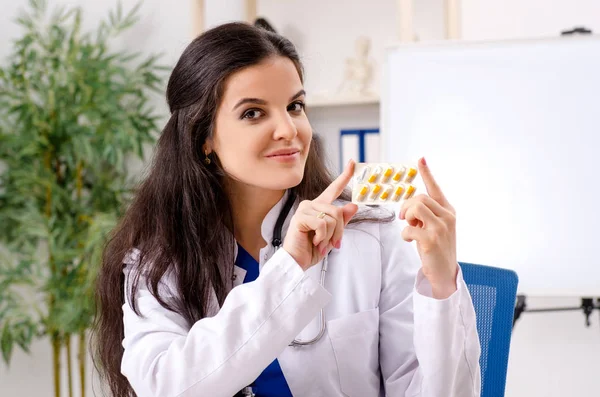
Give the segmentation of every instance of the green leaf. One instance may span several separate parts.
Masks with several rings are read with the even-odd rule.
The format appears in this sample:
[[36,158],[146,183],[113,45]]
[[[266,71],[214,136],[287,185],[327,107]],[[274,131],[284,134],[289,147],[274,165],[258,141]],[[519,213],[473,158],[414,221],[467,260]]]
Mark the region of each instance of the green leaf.
[[139,2],[135,4],[135,5],[130,11],[125,18],[125,20],[131,20],[136,18],[143,3],[143,1],[139,1]]
[[5,363],[9,366],[13,348],[13,340],[11,332],[10,333],[9,323],[5,323],[0,338],[0,345],[2,352],[2,356]]

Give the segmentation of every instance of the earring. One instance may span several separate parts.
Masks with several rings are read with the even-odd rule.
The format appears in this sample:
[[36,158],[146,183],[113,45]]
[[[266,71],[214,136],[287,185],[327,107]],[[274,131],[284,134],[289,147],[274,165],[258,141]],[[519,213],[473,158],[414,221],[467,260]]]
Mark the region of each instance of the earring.
[[208,158],[209,153],[207,150],[205,153],[205,157],[204,161],[206,165],[210,165],[211,163],[211,161],[209,157]]

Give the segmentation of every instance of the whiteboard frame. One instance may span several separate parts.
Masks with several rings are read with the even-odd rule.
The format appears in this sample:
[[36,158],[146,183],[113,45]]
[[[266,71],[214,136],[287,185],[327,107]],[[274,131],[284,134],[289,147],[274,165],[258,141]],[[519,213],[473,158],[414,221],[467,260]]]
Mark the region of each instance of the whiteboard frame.
[[[389,125],[388,121],[391,120],[391,112],[390,103],[391,97],[390,74],[389,59],[392,52],[404,49],[409,49],[412,51],[417,51],[421,49],[429,51],[436,48],[443,49],[454,48],[458,49],[480,47],[480,46],[491,47],[495,45],[499,45],[504,46],[512,44],[520,45],[529,43],[533,44],[538,43],[562,43],[566,40],[589,41],[600,43],[600,35],[581,35],[577,36],[563,36],[542,38],[522,39],[501,40],[457,41],[450,40],[425,43],[404,43],[387,46],[383,64],[381,87],[380,129],[381,141],[381,149],[382,161],[389,161],[388,153],[385,149],[385,145],[390,141],[389,133]],[[521,290],[519,287],[519,293],[524,293],[529,296],[557,296],[580,297],[600,297],[600,279],[599,284],[595,289],[562,288],[558,293],[549,293],[550,290],[559,291],[555,288],[543,289],[533,289]]]

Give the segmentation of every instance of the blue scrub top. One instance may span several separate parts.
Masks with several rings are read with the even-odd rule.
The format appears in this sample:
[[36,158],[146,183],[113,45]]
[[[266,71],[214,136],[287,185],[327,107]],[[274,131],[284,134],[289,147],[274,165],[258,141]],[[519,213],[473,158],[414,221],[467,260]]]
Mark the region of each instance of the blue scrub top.
[[[289,388],[277,359],[275,359],[259,376],[252,384],[252,389],[257,397],[293,397]],[[259,263],[242,247],[238,243],[238,254],[235,263],[237,266],[247,271],[243,283],[255,281],[259,274]]]

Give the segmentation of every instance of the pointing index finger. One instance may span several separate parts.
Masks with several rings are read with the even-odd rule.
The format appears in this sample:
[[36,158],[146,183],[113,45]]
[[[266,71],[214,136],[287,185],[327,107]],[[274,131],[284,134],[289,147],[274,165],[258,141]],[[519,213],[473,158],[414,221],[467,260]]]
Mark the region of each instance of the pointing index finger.
[[354,169],[355,162],[351,159],[343,171],[315,200],[316,201],[330,204],[338,198],[353,177]]
[[421,177],[425,185],[428,195],[436,201],[443,206],[446,206],[448,203],[441,189],[438,184],[435,180],[431,171],[425,160],[425,158],[421,158],[418,163],[418,167],[421,174]]

